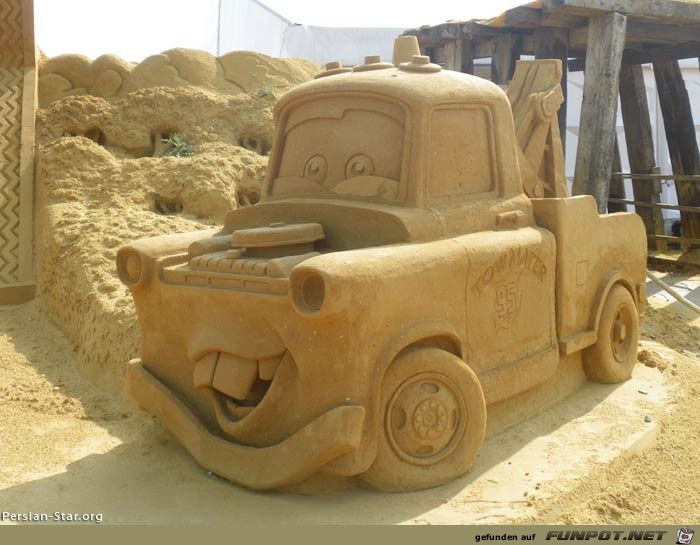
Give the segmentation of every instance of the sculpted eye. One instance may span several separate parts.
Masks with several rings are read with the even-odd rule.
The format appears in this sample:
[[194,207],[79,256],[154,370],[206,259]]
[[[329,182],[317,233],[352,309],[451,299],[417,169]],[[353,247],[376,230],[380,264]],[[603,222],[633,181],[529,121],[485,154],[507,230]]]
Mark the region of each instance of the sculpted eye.
[[325,158],[319,155],[315,155],[308,160],[304,168],[304,177],[312,181],[319,183],[325,179],[327,171],[327,163]]
[[346,179],[357,176],[368,176],[374,174],[374,165],[372,159],[366,155],[362,154],[356,154],[346,163],[345,173]]

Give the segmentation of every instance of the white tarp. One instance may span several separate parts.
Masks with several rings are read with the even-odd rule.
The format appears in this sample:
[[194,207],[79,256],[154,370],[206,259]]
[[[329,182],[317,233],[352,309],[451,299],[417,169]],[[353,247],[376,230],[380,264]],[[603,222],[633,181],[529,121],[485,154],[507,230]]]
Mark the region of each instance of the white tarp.
[[218,50],[219,55],[234,51],[246,50],[259,52],[273,57],[287,57],[283,53],[283,43],[287,30],[292,23],[257,0],[220,0],[219,9]]
[[295,58],[305,58],[321,64],[331,61],[340,61],[345,65],[351,66],[362,63],[365,55],[380,55],[384,61],[391,62],[394,39],[406,29],[398,28],[340,28],[298,25],[293,25],[287,29],[281,56]]
[[383,59],[391,60],[393,40],[403,32],[404,28],[344,28],[313,26],[294,24],[257,0],[221,0],[219,14],[219,55],[236,50],[251,50],[277,57],[308,59],[322,65],[332,60],[338,60],[349,66],[361,63],[365,55],[381,55]]

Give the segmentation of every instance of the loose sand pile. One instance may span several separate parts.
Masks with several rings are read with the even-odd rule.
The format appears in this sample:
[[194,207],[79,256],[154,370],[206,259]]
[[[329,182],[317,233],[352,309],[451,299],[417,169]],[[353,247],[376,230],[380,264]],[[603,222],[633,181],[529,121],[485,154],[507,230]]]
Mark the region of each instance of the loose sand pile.
[[[700,509],[700,451],[698,447],[700,437],[700,317],[674,303],[662,309],[650,309],[642,329],[639,357],[640,364],[658,369],[675,387],[653,445],[637,455],[616,460],[605,469],[604,475],[598,476],[587,472],[578,476],[573,486],[560,487],[554,482],[548,487],[553,496],[536,503],[536,514],[523,517],[514,522],[526,524],[673,524],[696,519]],[[695,275],[695,281],[700,280],[700,275]],[[658,301],[651,302],[658,307]]]
[[[203,52],[174,50],[134,66],[112,57],[103,57],[91,63],[81,56],[66,56],[46,60],[41,64],[43,103],[48,105],[37,113],[37,177],[38,305],[42,312],[56,323],[79,349],[80,368],[101,387],[113,392],[122,392],[125,362],[138,355],[139,334],[130,293],[116,278],[115,253],[122,245],[139,238],[206,228],[221,222],[227,210],[259,200],[272,137],[272,109],[279,96],[289,87],[311,78],[320,68],[306,61],[281,60],[250,53],[236,53],[217,59]],[[162,140],[178,132],[197,150],[192,157],[160,157],[166,146]],[[101,80],[118,66],[122,67],[123,86],[106,98],[92,95]],[[55,84],[59,77],[72,81],[61,97],[51,95],[46,80]]]

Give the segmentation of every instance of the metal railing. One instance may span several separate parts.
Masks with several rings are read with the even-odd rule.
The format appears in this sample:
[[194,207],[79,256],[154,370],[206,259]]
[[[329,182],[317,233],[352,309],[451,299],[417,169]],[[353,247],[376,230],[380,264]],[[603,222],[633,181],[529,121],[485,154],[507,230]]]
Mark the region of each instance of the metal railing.
[[[657,184],[662,181],[683,182],[691,182],[700,183],[700,175],[680,175],[655,173],[649,174],[641,174],[616,172],[611,174],[611,178],[620,179],[630,179],[644,181]],[[677,205],[659,202],[650,202],[610,197],[609,202],[611,203],[629,205],[657,210],[667,209],[668,210],[675,210],[680,212],[700,214],[700,206]],[[685,249],[690,246],[700,246],[700,239],[686,236],[673,236],[662,234],[656,233],[647,233],[648,239],[661,242],[664,248],[667,242],[678,242]],[[652,198],[660,196],[660,188],[656,191],[652,192]]]

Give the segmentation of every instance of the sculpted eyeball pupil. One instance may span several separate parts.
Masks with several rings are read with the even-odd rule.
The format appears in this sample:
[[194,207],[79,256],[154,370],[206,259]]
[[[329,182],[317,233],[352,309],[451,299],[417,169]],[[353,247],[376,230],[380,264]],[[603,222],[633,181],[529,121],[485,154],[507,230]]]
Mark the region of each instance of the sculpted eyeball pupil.
[[358,154],[352,157],[351,157],[346,166],[346,178],[363,175],[372,175],[374,171],[374,165],[371,158],[363,154]]
[[321,183],[326,176],[327,167],[325,158],[321,156],[315,155],[308,159],[304,167],[304,176],[313,181]]

